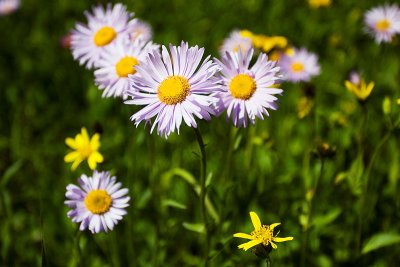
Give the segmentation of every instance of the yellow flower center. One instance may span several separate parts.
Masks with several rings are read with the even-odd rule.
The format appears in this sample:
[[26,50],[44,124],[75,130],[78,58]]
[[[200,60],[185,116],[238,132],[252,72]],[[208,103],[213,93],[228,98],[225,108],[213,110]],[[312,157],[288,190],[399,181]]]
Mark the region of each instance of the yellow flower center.
[[190,90],[190,86],[188,81],[185,77],[179,76],[170,76],[161,83],[158,88],[158,98],[163,102],[168,105],[174,105],[181,102],[185,100],[188,95]]
[[96,45],[97,46],[104,46],[112,42],[115,38],[117,34],[115,30],[111,27],[107,26],[105,26],[98,30],[94,36],[94,42]]
[[139,64],[138,60],[134,57],[126,56],[120,60],[116,65],[116,73],[117,73],[119,77],[128,77],[129,74],[133,74],[136,73],[134,66]]
[[231,81],[229,85],[230,92],[233,97],[245,100],[247,100],[253,95],[257,88],[255,80],[253,78],[246,74],[237,74]]
[[251,232],[251,235],[255,237],[256,240],[262,240],[263,245],[267,246],[268,244],[272,242],[273,236],[273,232],[270,228],[269,225],[261,225],[263,226]]
[[92,153],[93,152],[91,147],[89,143],[85,145],[83,145],[77,149],[83,158],[88,158]]
[[376,24],[376,29],[379,31],[383,32],[387,30],[390,26],[390,22],[388,20],[384,19],[379,21]]
[[94,214],[102,214],[108,211],[112,203],[112,199],[110,195],[104,190],[94,190],[90,192],[89,192],[86,197],[84,201],[85,205],[89,211],[93,213]]
[[304,65],[302,63],[298,62],[294,62],[291,67],[293,72],[300,72],[304,70]]

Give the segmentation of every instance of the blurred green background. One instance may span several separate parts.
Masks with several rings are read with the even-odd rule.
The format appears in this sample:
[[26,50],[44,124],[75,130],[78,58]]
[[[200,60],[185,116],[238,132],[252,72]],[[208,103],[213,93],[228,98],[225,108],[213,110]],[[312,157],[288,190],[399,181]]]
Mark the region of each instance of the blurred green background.
[[[319,55],[322,73],[309,84],[282,83],[284,94],[280,97],[279,110],[271,112],[271,116],[246,129],[236,129],[221,116],[209,122],[198,122],[207,144],[208,170],[212,178],[208,191],[218,217],[209,216],[212,234],[210,266],[266,266],[265,262],[251,253],[236,248],[243,241],[232,237],[235,232],[250,232],[252,228],[248,211],[256,211],[265,225],[281,221],[280,236],[293,236],[295,240],[281,244],[270,254],[272,266],[396,266],[400,262],[399,131],[395,124],[400,111],[395,101],[399,97],[400,63],[398,38],[391,44],[378,45],[364,31],[363,15],[366,10],[385,1],[336,0],[329,8],[311,9],[306,0],[253,0],[239,1],[217,0],[192,1],[178,0],[122,1],[137,17],[150,23],[154,32],[154,41],[161,44],[177,44],[182,40],[205,47],[208,54],[216,56],[222,40],[234,29],[247,29],[260,34],[285,36],[296,47],[305,47]],[[198,196],[188,180],[199,175],[198,149],[193,130],[183,125],[180,135],[174,134],[167,140],[149,132],[142,124],[137,129],[128,119],[138,108],[122,104],[121,99],[103,99],[93,80],[93,74],[74,61],[69,50],[60,46],[60,40],[78,21],[86,22],[83,12],[95,4],[108,2],[55,0],[51,1],[22,0],[21,8],[12,15],[0,17],[0,202],[0,266],[200,266],[204,249],[202,234],[186,229],[201,221]],[[73,183],[83,173],[92,174],[85,162],[73,173],[63,159],[68,150],[64,140],[77,134],[81,127],[87,127],[92,136],[96,130],[101,132],[101,152],[106,160],[97,169],[111,170],[130,191],[131,200],[127,215],[111,233],[92,235],[88,231],[79,233],[78,228],[66,215],[68,208],[63,204],[66,184]],[[362,105],[343,86],[351,70],[360,70],[367,81],[375,81],[376,86],[366,104]],[[299,118],[299,102],[302,98],[312,109],[304,118]],[[334,156],[326,157],[322,142],[336,151]],[[386,96],[386,113],[381,107]]]

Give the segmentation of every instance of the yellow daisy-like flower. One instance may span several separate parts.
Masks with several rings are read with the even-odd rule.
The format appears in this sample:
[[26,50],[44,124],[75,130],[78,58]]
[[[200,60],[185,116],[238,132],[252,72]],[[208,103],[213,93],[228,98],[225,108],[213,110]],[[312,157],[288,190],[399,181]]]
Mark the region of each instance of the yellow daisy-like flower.
[[90,139],[87,131],[84,127],[81,129],[81,133],[76,135],[75,139],[71,138],[66,138],[65,142],[73,151],[69,153],[64,157],[64,161],[68,163],[73,162],[71,169],[75,170],[82,161],[87,160],[90,169],[95,170],[97,163],[103,162],[103,157],[98,151],[100,144],[100,136],[98,133],[94,134],[92,138]]
[[330,6],[331,4],[331,0],[308,0],[309,5],[313,8],[317,8],[321,7]]
[[269,225],[262,225],[260,220],[258,216],[255,212],[250,212],[251,219],[254,229],[250,234],[241,233],[237,233],[232,236],[251,240],[251,241],[242,244],[237,247],[246,251],[251,248],[260,244],[266,247],[270,245],[272,248],[276,249],[277,245],[273,242],[281,242],[293,240],[293,237],[286,237],[282,238],[280,237],[274,236],[273,232],[274,228],[281,224],[280,223],[276,223]]
[[246,30],[241,30],[239,34],[243,37],[250,38],[254,47],[257,48],[261,49],[263,52],[267,53],[274,49],[282,49],[286,48],[288,44],[288,40],[284,37],[280,36],[268,36],[261,34],[255,34],[250,31]]
[[355,95],[358,99],[363,101],[367,99],[371,93],[375,85],[373,81],[367,84],[364,79],[360,78],[357,79],[352,81],[346,80],[345,83],[346,88]]

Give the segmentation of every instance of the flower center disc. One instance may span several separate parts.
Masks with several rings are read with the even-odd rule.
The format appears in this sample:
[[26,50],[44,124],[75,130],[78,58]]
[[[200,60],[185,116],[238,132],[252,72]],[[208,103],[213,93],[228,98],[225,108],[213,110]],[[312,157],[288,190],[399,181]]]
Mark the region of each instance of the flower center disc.
[[137,59],[133,57],[127,56],[126,56],[120,60],[116,65],[116,73],[117,73],[119,77],[128,77],[129,74],[133,74],[137,72],[136,71],[134,67],[136,65],[139,63]]
[[379,21],[376,24],[376,29],[379,31],[383,32],[387,30],[390,26],[390,22],[388,20],[384,19]]
[[255,237],[255,239],[260,240],[262,240],[264,245],[266,246],[272,241],[273,233],[270,229],[268,225],[263,225],[263,226],[251,232],[251,235]]
[[89,211],[90,211],[94,214],[102,214],[108,211],[111,205],[112,201],[112,199],[110,195],[104,190],[94,190],[90,192],[89,192],[86,197],[84,201],[85,205]]
[[78,148],[79,152],[80,153],[82,157],[87,158],[91,155],[92,151],[90,144],[86,144],[88,145],[83,145],[82,147]]
[[302,63],[298,62],[294,62],[291,67],[292,67],[292,71],[295,72],[300,72],[304,70],[304,65]]
[[104,46],[112,42],[116,36],[117,34],[113,28],[108,26],[105,26],[98,30],[94,36],[94,42],[96,45],[97,46]]
[[158,88],[158,98],[163,102],[166,104],[170,105],[174,105],[181,102],[185,100],[190,90],[190,86],[188,81],[185,77],[179,76],[170,76],[161,83]]
[[233,97],[245,100],[248,100],[253,94],[256,90],[256,83],[254,79],[248,75],[246,74],[237,74],[231,81],[229,85],[229,88],[231,93]]

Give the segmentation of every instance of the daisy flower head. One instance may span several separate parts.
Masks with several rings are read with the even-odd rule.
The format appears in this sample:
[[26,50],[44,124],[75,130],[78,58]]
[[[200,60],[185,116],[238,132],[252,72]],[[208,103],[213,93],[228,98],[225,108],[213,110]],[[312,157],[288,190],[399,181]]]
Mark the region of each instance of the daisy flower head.
[[0,16],[8,15],[14,12],[19,8],[20,4],[20,0],[0,0]]
[[394,5],[386,5],[373,8],[371,10],[367,11],[364,17],[364,20],[367,27],[367,31],[373,36],[378,44],[382,42],[391,42],[394,35],[400,33],[400,9],[397,5],[393,4]]
[[218,65],[211,60],[209,55],[200,65],[205,49],[197,46],[189,47],[187,42],[182,42],[180,46],[169,45],[169,52],[166,47],[162,45],[162,52],[155,50],[151,53],[147,55],[146,60],[136,67],[137,74],[130,76],[131,83],[131,87],[127,92],[132,99],[125,101],[126,104],[141,105],[146,106],[131,116],[131,120],[134,121],[136,126],[143,121],[148,122],[154,117],[156,117],[152,123],[151,132],[157,127],[158,135],[167,137],[177,129],[178,135],[181,123],[184,122],[190,127],[198,127],[195,118],[210,120],[215,113],[212,104],[217,100],[209,94],[220,88],[219,79],[213,76],[220,70]]
[[150,41],[152,38],[152,29],[150,25],[150,24],[138,19],[137,18],[135,22],[132,26],[129,31],[129,37],[132,42],[134,42],[137,38],[141,37],[143,41]]
[[270,116],[267,109],[277,110],[277,105],[275,102],[277,99],[276,94],[281,94],[284,90],[271,87],[277,84],[277,81],[281,78],[279,74],[279,67],[276,67],[276,62],[268,60],[267,54],[261,53],[252,67],[249,66],[253,53],[253,49],[249,49],[244,55],[241,51],[235,52],[227,52],[222,57],[221,61],[215,59],[221,67],[222,90],[213,94],[220,100],[216,105],[217,113],[227,109],[227,118],[231,117],[235,127],[246,127],[249,121],[254,125],[256,117],[262,120],[264,115]]
[[159,49],[159,45],[149,42],[144,42],[141,38],[137,38],[133,43],[122,42],[122,41],[114,43],[106,48],[102,59],[100,59],[98,65],[99,69],[94,72],[96,83],[101,90],[103,90],[103,97],[122,97],[126,100],[126,92],[129,88],[130,84],[128,76],[136,73],[135,66],[139,65],[151,51]]
[[72,184],[70,184],[66,187],[67,191],[65,195],[67,199],[64,203],[71,209],[67,214],[68,217],[72,219],[73,222],[80,223],[79,229],[83,231],[88,228],[92,233],[107,232],[113,230],[114,227],[123,216],[127,214],[125,208],[129,206],[130,197],[128,195],[128,189],[124,188],[121,189],[122,184],[120,182],[116,182],[116,176],[110,176],[110,172],[99,172],[95,170],[92,177],[89,177],[84,174],[78,179],[79,186]]
[[274,234],[274,229],[281,223],[274,223],[270,225],[262,225],[260,220],[258,216],[255,212],[250,212],[250,216],[254,229],[250,234],[241,233],[237,233],[232,236],[236,237],[251,240],[238,246],[238,248],[243,249],[246,251],[254,246],[261,245],[265,248],[271,247],[274,249],[278,248],[275,242],[283,242],[293,240],[293,237],[286,237],[282,238],[276,236],[279,234]]
[[308,52],[305,48],[298,49],[294,48],[290,50],[290,53],[283,54],[278,63],[286,80],[294,82],[305,81],[309,81],[313,77],[320,73],[320,67],[318,63],[318,57],[313,53]]
[[252,43],[251,32],[247,31],[241,31],[235,30],[224,40],[222,45],[220,49],[220,55],[224,55],[226,51],[231,52],[236,52],[240,49],[243,54],[246,54],[252,47]]
[[73,162],[71,169],[75,170],[82,161],[87,160],[89,167],[93,170],[96,168],[97,164],[103,162],[103,157],[98,151],[100,144],[100,134],[96,133],[90,139],[87,130],[83,127],[80,134],[77,134],[74,139],[72,138],[66,138],[65,142],[70,148],[75,151],[70,152],[64,157],[64,161],[68,163]]
[[136,20],[132,20],[133,14],[128,12],[127,11],[125,6],[121,4],[117,4],[112,7],[110,3],[105,9],[101,6],[94,7],[92,11],[94,13],[85,12],[88,22],[87,26],[78,22],[71,34],[71,48],[74,59],[79,60],[80,65],[85,65],[89,69],[96,67],[99,60],[103,55],[105,48],[115,41],[129,38],[127,33]]

